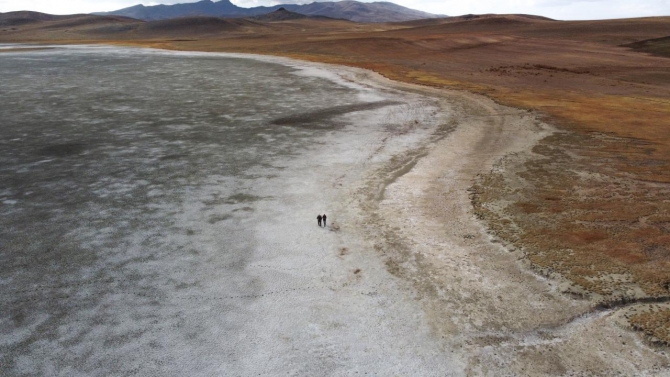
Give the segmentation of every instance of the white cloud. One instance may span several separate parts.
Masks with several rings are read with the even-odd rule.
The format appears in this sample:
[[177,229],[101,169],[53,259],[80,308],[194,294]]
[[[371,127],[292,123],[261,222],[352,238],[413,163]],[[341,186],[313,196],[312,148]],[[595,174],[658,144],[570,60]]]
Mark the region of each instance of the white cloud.
[[[64,14],[87,13],[116,10],[135,5],[144,1],[141,0],[69,0],[63,1],[41,0],[2,0],[0,3],[0,12],[27,10],[53,14]],[[145,5],[170,4],[189,2],[195,2],[187,0],[158,0],[144,2]]]
[[[457,15],[473,13],[520,13],[535,14],[560,19],[595,19],[670,15],[670,0],[484,0],[474,1],[452,0],[395,0],[394,2],[407,7],[438,14]],[[30,10],[55,14],[85,13],[114,10],[134,5],[143,0],[70,0],[56,2],[52,0],[0,0],[0,12],[4,12],[20,10]],[[262,5],[275,5],[283,2],[304,3],[309,3],[314,0],[232,0],[237,6],[250,7]],[[153,5],[158,3],[169,4],[183,2],[193,2],[188,0],[147,0],[144,5]]]

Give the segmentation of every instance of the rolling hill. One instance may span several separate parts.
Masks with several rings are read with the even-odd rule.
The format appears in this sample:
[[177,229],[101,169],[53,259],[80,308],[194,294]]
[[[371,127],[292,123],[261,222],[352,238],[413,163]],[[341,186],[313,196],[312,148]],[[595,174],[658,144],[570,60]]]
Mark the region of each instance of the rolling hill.
[[343,19],[358,22],[397,22],[440,17],[432,14],[404,7],[388,2],[380,2],[364,3],[350,0],[334,2],[316,2],[304,5],[292,4],[282,4],[269,7],[262,6],[250,8],[244,8],[236,6],[228,0],[222,0],[215,2],[208,0],[204,0],[193,3],[186,3],[171,5],[164,5],[148,6],[140,5],[109,12],[95,13],[99,15],[112,15],[129,17],[148,21],[184,17],[201,16],[224,17],[252,17],[267,14],[282,8],[288,11],[309,16],[322,16]]
[[47,21],[54,21],[77,17],[72,15],[61,16],[29,11],[19,11],[17,12],[0,13],[0,27],[12,27],[32,24],[35,23]]
[[270,22],[284,21],[291,20],[298,20],[307,18],[311,17],[305,15],[289,11],[282,7],[275,11],[269,13],[254,17],[254,19],[261,21]]

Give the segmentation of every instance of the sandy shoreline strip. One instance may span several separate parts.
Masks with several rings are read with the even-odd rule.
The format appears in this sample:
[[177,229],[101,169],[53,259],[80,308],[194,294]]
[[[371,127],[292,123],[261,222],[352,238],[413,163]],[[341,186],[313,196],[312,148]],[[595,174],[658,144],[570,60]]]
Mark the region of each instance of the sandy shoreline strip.
[[[342,228],[342,232],[351,232],[364,240],[363,250],[367,266],[377,257],[392,275],[400,278],[399,288],[419,305],[431,330],[423,342],[437,344],[444,353],[431,368],[461,375],[501,375],[630,374],[664,375],[668,361],[666,355],[649,347],[633,332],[622,326],[615,312],[591,312],[591,302],[575,299],[562,293],[558,282],[545,279],[532,272],[524,262],[520,251],[510,250],[489,234],[482,223],[475,218],[468,191],[477,176],[498,168],[497,163],[507,155],[528,154],[538,141],[556,131],[532,112],[502,106],[483,96],[465,92],[430,88],[395,82],[367,70],[305,62],[330,70],[344,80],[364,85],[375,85],[425,96],[439,101],[444,117],[431,135],[421,144],[393,150],[388,161],[370,168],[364,175],[364,183],[341,200],[359,208]],[[398,293],[386,292],[390,298]]]
[[477,175],[499,168],[497,163],[507,155],[529,154],[538,141],[557,130],[539,120],[537,114],[499,105],[486,97],[461,91],[441,90],[394,82],[374,73],[352,68],[338,68],[339,74],[346,78],[353,74],[358,82],[372,82],[398,89],[430,96],[441,101],[443,109],[449,109],[449,117],[425,145],[396,153],[389,162],[369,173],[364,186],[352,195],[361,208],[359,229],[392,274],[408,285],[409,292],[421,305],[435,337],[443,339],[442,348],[465,368],[456,374],[497,375],[501,373],[518,375],[611,374],[634,374],[663,375],[668,361],[666,355],[649,347],[629,328],[622,326],[619,314],[614,311],[591,312],[591,302],[575,299],[562,293],[561,282],[544,279],[531,271],[522,259],[521,251],[510,249],[488,234],[483,224],[475,218],[468,191]]
[[[666,373],[667,358],[664,352],[657,352],[641,342],[637,335],[622,326],[617,313],[611,311],[590,314],[591,302],[575,300],[561,292],[560,281],[549,281],[530,271],[522,258],[523,254],[489,235],[482,222],[476,219],[467,193],[477,175],[499,168],[497,162],[509,155],[530,154],[533,146],[542,138],[557,131],[539,120],[536,114],[499,105],[485,97],[458,91],[426,89],[425,93],[441,98],[449,104],[452,114],[449,121],[454,131],[428,147],[425,154],[410,171],[399,177],[387,188],[384,201],[368,203],[376,225],[368,229],[378,251],[384,255],[389,270],[412,284],[434,328],[464,360],[466,372],[477,375],[507,373],[516,375],[613,374]],[[411,90],[422,90],[410,85]]]
[[[258,372],[264,375],[291,373],[299,375],[349,375],[353,374],[406,375],[460,375],[464,367],[459,359],[444,352],[441,339],[433,337],[431,327],[404,282],[391,275],[363,229],[368,221],[365,211],[358,199],[366,188],[371,173],[384,167],[397,156],[420,149],[433,139],[446,119],[449,110],[433,98],[392,88],[368,77],[368,71],[301,62],[280,58],[259,57],[264,60],[292,66],[301,70],[298,74],[326,78],[359,91],[359,97],[369,103],[388,103],[383,109],[370,107],[338,116],[343,128],[328,135],[279,176],[288,186],[282,191],[255,192],[259,196],[275,196],[277,200],[256,210],[270,216],[255,227],[258,246],[249,265],[250,272],[258,266],[258,281],[265,286],[294,281],[307,288],[284,300],[272,297],[258,299],[248,310],[254,316],[239,332],[249,334],[250,341],[240,353],[246,355],[244,364],[235,361],[229,365],[231,371],[247,376]],[[322,208],[329,215],[329,227],[325,229],[316,227],[316,208]]]

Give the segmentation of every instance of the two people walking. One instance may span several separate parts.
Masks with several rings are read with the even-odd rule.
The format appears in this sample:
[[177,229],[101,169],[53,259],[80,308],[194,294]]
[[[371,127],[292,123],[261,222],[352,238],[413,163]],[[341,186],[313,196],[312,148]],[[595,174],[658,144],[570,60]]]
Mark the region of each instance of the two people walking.
[[323,222],[323,227],[326,227],[326,222],[327,218],[326,214],[321,215],[320,213],[317,217],[318,225],[321,226]]

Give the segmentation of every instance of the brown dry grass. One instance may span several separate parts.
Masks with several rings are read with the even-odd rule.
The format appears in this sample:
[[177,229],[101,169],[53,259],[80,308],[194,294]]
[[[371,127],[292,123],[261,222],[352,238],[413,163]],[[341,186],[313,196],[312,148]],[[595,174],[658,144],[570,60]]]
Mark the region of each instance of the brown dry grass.
[[[557,273],[577,284],[588,293],[596,293],[604,303],[631,300],[644,297],[663,297],[667,295],[670,279],[670,226],[668,218],[670,186],[662,182],[667,182],[667,173],[655,166],[640,171],[647,177],[661,175],[662,180],[642,180],[626,171],[635,170],[635,163],[642,162],[648,148],[646,143],[598,134],[559,133],[545,139],[533,150],[535,159],[511,159],[502,162],[503,170],[480,178],[474,189],[473,202],[477,213],[488,222],[494,233],[524,250],[525,255],[538,270],[546,274]],[[621,150],[641,155],[635,158],[621,159]]]
[[632,316],[629,321],[635,329],[642,332],[656,342],[659,342],[667,345],[670,344],[670,310],[667,309],[663,310],[652,310]]

